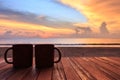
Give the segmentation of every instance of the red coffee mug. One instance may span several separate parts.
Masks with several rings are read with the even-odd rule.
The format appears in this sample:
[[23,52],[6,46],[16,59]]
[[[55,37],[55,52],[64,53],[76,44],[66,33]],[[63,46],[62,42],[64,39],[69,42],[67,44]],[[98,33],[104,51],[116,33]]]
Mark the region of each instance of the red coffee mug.
[[[13,64],[13,67],[18,68],[26,68],[32,66],[33,52],[33,48],[32,44],[15,44],[17,45],[13,45],[13,47],[7,49],[5,53],[4,54],[4,58],[6,62],[6,63],[11,64]],[[13,61],[11,62],[7,60],[8,51],[10,50],[13,50]]]
[[[54,45],[52,44],[38,44],[40,45],[35,45],[35,60],[36,68],[44,68],[51,67],[55,64],[53,63],[58,63],[61,59],[61,53],[59,49],[54,47]],[[58,60],[55,61],[54,58],[54,50],[57,50],[59,55]]]

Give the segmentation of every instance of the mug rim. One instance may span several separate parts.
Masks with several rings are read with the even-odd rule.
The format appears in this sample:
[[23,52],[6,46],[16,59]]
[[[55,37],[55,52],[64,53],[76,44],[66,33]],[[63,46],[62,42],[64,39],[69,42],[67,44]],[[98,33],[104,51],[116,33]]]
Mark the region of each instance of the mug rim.
[[13,46],[18,45],[22,45],[20,46],[24,45],[22,46],[29,45],[33,45],[31,44],[13,44]]
[[40,46],[44,45],[49,46],[54,46],[54,44],[35,44],[35,46]]

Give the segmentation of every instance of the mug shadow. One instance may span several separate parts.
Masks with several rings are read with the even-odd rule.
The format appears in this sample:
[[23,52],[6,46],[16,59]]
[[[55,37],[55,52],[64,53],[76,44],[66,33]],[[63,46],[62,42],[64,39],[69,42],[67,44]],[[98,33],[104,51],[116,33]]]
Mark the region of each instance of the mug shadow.
[[14,68],[13,66],[9,66],[9,67],[4,68],[1,70],[0,71],[0,79],[5,80],[9,79],[8,80],[10,79],[13,80],[15,79],[16,80],[20,79],[19,80],[25,79],[23,80],[33,80],[37,78],[37,79],[41,78],[39,79],[47,77],[47,79],[49,75],[51,78],[52,72],[54,67],[44,68],[40,69],[34,68],[36,67],[22,68]]

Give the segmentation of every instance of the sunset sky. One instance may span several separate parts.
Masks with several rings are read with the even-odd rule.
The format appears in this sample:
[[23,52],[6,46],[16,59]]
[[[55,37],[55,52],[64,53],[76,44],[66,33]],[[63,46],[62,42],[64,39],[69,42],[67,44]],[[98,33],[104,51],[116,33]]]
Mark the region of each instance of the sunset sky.
[[120,38],[120,12],[120,0],[0,0],[0,38],[47,38],[53,38],[74,37],[85,38],[89,37],[96,38]]

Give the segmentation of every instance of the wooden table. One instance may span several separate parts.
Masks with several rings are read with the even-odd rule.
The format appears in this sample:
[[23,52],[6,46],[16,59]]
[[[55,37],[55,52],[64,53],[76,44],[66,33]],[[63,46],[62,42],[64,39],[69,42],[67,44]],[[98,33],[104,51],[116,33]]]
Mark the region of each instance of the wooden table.
[[0,80],[120,80],[120,57],[62,57],[62,58],[61,62],[53,65],[55,66],[50,68],[39,70],[41,69],[36,69],[34,64],[32,67],[24,69],[14,69],[12,66],[12,65],[5,63],[4,59],[2,58],[0,58]]

